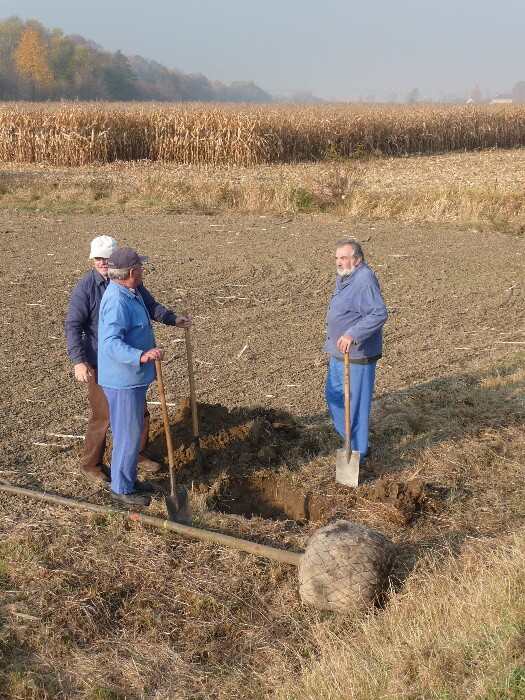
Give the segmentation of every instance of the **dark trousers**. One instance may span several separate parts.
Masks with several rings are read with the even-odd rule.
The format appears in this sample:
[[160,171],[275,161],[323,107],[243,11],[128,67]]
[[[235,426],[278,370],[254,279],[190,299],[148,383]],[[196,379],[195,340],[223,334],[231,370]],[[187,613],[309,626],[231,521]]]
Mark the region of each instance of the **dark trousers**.
[[[106,436],[110,423],[109,405],[105,394],[101,386],[97,384],[97,370],[92,368],[93,374],[89,377],[88,394],[91,412],[87,426],[84,443],[84,450],[81,464],[82,468],[100,466],[103,462],[106,445]],[[149,432],[149,411],[145,400],[144,405],[144,422],[140,444],[140,455],[144,452],[148,442]]]

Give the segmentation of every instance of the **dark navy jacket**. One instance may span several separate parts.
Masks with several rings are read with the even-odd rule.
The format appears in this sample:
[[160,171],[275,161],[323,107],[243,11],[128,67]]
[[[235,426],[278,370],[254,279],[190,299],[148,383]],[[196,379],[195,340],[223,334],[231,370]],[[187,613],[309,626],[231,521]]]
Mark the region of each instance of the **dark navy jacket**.
[[374,273],[364,261],[345,279],[339,275],[336,281],[336,287],[328,307],[327,316],[327,337],[324,347],[325,352],[340,359],[344,355],[338,350],[336,343],[343,334],[351,336],[355,342],[350,349],[350,361],[365,361],[369,358],[377,358],[381,356],[382,350],[382,329],[388,317],[388,313],[382,297],[379,283]]
[[[99,311],[102,297],[109,283],[97,270],[93,269],[82,277],[72,291],[65,327],[68,354],[74,364],[86,363],[93,367],[97,367],[98,333]],[[138,287],[151,319],[167,325],[176,325],[176,316],[174,312],[159,304],[142,284]]]

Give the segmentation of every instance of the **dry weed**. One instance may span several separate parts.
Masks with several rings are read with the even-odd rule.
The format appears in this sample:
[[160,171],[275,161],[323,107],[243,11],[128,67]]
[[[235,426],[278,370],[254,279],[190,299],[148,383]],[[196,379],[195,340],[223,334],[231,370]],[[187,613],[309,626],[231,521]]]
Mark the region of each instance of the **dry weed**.
[[[377,528],[397,541],[401,551],[387,607],[363,618],[348,619],[307,609],[299,603],[295,570],[248,555],[155,532],[115,517],[74,514],[52,506],[29,506],[21,516],[3,520],[0,548],[3,636],[1,644],[0,675],[6,698],[156,698],[333,698],[422,697],[487,698],[495,690],[523,691],[522,646],[524,544],[521,528],[525,507],[522,466],[525,456],[524,358],[519,352],[512,359],[462,377],[450,377],[380,399],[373,428],[382,433],[385,452],[371,467],[372,482],[355,499],[351,518]],[[316,523],[301,528],[289,521],[251,520],[209,512],[201,502],[199,517],[207,527],[216,527],[249,539],[301,549]],[[373,482],[385,470],[401,483],[420,477],[427,486],[427,503],[410,528],[395,502],[373,500]],[[331,483],[333,455],[321,457],[302,469],[301,481],[324,488],[333,501],[333,513],[348,513],[348,494]],[[322,442],[329,449],[329,435]]]
[[385,220],[404,222],[460,222],[482,229],[498,229],[520,235],[525,231],[525,207],[522,193],[525,186],[524,154],[522,150],[510,150],[414,157],[403,159],[375,159],[364,162],[327,163],[244,167],[203,167],[166,164],[141,163],[69,168],[5,164],[0,179],[0,207],[33,211],[65,213],[75,212],[160,211],[178,213],[195,211],[205,213],[228,212],[283,215],[323,212],[356,219]]
[[281,698],[306,698],[374,700],[378,698],[453,698],[457,700],[496,698],[521,698],[525,690],[525,674],[523,668],[523,647],[524,585],[522,571],[525,561],[523,532],[519,531],[499,541],[476,539],[465,544],[460,555],[437,561],[430,555],[420,561],[401,594],[392,596],[388,608],[378,614],[356,622],[351,634],[342,627],[332,630],[323,622],[317,624],[315,635],[318,642],[319,657],[303,663],[304,675],[277,695]]

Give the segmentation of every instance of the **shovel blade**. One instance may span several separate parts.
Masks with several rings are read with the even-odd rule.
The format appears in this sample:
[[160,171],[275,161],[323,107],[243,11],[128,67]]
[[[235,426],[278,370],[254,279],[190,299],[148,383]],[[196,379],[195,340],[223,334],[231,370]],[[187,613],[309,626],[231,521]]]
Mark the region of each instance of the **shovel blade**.
[[165,501],[169,520],[183,525],[192,526],[192,520],[188,500],[188,495],[186,490],[182,489],[177,489],[177,496],[171,495],[165,497]]
[[200,471],[205,472],[209,470],[209,465],[205,455],[201,448],[200,444],[200,440],[199,436],[195,436],[194,441],[196,456],[196,466]]
[[350,487],[358,487],[359,472],[360,452],[354,450],[350,452],[350,459],[347,459],[347,453],[346,449],[339,449],[336,453],[336,480],[337,482]]

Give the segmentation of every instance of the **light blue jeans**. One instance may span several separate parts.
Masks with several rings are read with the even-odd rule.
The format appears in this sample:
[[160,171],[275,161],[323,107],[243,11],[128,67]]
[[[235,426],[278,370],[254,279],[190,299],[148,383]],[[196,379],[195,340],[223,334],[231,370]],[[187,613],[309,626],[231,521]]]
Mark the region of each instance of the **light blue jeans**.
[[[362,459],[365,456],[370,446],[369,439],[369,424],[372,398],[375,380],[376,362],[366,364],[350,364],[350,398],[351,432],[351,449],[359,451]],[[327,405],[335,428],[342,437],[346,440],[344,398],[344,362],[330,357],[326,381],[325,392]]]
[[133,492],[137,476],[137,467],[144,417],[144,408],[148,386],[134,388],[118,389],[103,387],[104,392],[108,400],[113,444],[111,463],[111,489],[114,493],[127,494]]

